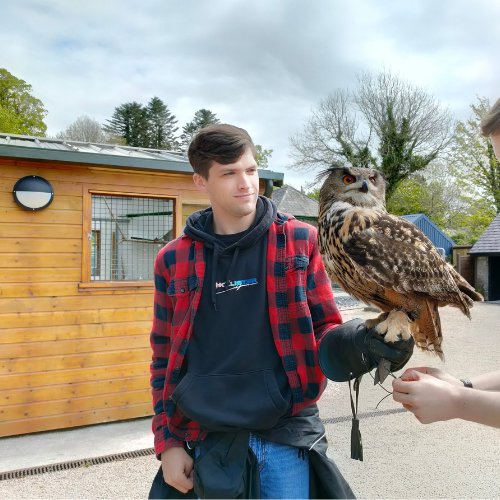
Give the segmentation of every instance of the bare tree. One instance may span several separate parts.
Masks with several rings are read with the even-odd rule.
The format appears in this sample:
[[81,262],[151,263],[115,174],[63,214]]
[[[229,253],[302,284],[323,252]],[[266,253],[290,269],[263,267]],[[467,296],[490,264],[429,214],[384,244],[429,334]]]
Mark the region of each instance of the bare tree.
[[376,165],[375,159],[371,157],[369,149],[370,135],[361,139],[358,132],[359,124],[358,116],[354,110],[353,96],[348,90],[337,89],[320,101],[318,107],[307,120],[302,132],[298,132],[290,137],[292,149],[291,156],[294,160],[294,167],[298,170],[310,170],[317,167],[331,166],[333,164],[346,162],[357,167],[372,167]]
[[413,173],[421,170],[447,150],[454,136],[455,121],[450,111],[439,103],[436,98],[425,91],[386,71],[375,73],[363,73],[357,76],[358,83],[355,91],[336,89],[319,103],[318,107],[307,120],[302,131],[290,136],[292,150],[293,168],[297,170],[311,170],[318,167],[325,168],[338,163],[361,167],[374,167],[384,172],[389,183],[387,194],[389,198],[399,183]]
[[85,115],[79,117],[63,131],[57,134],[55,138],[67,140],[106,144],[125,144],[124,140],[115,134],[103,130],[101,124],[96,120]]

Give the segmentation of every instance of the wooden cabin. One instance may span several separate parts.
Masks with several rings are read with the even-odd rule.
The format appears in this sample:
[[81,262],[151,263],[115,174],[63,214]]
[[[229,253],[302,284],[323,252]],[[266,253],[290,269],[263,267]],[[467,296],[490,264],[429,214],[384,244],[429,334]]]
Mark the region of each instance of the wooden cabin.
[[475,282],[474,285],[479,292],[482,293],[486,301],[500,301],[500,213],[493,220],[470,250],[469,254],[473,261]]
[[[149,380],[150,348],[149,339],[153,309],[153,264],[158,251],[170,240],[181,235],[187,216],[210,203],[193,185],[191,167],[184,156],[166,151],[65,141],[0,133],[0,437],[148,416],[152,414]],[[44,179],[53,191],[51,204],[39,211],[17,204],[14,193],[17,182],[29,176]],[[259,170],[261,194],[271,195],[274,186],[282,186],[283,173]],[[27,193],[16,187],[18,201]]]

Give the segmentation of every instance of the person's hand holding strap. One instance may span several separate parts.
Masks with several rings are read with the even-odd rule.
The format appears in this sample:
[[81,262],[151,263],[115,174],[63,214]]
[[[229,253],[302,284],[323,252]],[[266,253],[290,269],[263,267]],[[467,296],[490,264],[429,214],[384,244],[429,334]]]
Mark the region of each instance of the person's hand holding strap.
[[161,453],[161,458],[163,475],[165,482],[182,493],[186,493],[193,488],[193,469],[194,461],[186,451],[181,446],[178,446],[167,449]]

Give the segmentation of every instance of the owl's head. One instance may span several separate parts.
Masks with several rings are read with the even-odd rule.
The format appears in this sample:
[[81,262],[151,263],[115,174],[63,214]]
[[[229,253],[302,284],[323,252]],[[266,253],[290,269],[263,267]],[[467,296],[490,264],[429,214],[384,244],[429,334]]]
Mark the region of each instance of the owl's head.
[[345,166],[338,166],[330,168],[319,174],[318,178],[326,178],[320,190],[319,197],[319,202],[321,206],[330,205],[336,202],[343,202],[358,207],[364,207],[374,209],[385,210],[385,197],[386,181],[382,172],[374,169],[349,167]]

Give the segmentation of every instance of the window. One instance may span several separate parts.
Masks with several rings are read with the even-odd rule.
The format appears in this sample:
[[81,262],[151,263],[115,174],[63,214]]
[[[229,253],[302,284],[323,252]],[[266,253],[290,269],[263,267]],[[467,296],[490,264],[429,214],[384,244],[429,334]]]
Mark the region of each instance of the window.
[[172,199],[91,194],[91,225],[88,232],[88,238],[90,242],[90,270],[89,277],[91,282],[100,281],[125,281],[152,280],[154,276],[154,261],[160,249],[174,237],[174,203]]
[[91,237],[91,276],[93,277],[100,276],[100,257],[101,253],[100,242],[100,230],[92,230]]

